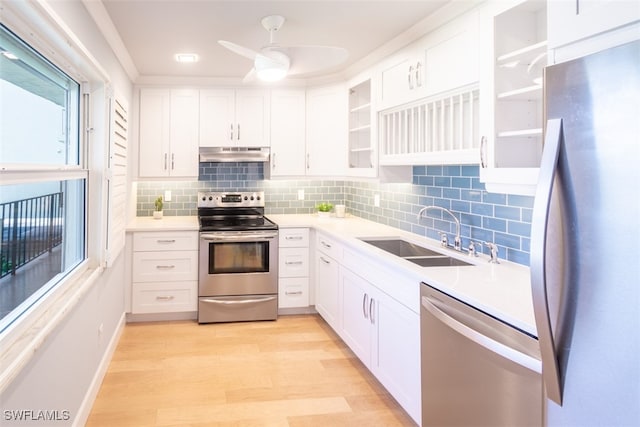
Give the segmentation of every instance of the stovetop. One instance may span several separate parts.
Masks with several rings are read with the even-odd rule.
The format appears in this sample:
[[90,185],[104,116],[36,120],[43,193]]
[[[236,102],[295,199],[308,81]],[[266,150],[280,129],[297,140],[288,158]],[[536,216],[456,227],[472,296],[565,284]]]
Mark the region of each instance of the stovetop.
[[198,215],[200,226],[200,231],[234,231],[257,230],[274,230],[279,229],[277,225],[264,216],[264,192],[235,192],[231,193],[211,192],[198,192]]

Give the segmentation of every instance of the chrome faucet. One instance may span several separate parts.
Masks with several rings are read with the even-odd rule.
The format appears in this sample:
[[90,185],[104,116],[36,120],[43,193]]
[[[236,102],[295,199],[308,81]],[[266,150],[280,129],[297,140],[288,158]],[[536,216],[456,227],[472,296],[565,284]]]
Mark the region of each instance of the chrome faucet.
[[497,245],[493,243],[489,242],[484,242],[485,246],[489,247],[490,253],[490,258],[489,263],[492,263],[499,264],[498,256],[499,250]]
[[[456,234],[454,240],[454,249],[458,251],[462,251],[462,247],[460,233],[460,222],[456,216],[449,210],[445,208],[437,206],[426,206],[419,211],[417,215],[417,220],[419,221],[425,211],[434,209],[439,210],[448,214],[453,218],[456,224]],[[448,243],[446,239],[446,234],[444,238],[441,237],[441,243],[446,246]]]

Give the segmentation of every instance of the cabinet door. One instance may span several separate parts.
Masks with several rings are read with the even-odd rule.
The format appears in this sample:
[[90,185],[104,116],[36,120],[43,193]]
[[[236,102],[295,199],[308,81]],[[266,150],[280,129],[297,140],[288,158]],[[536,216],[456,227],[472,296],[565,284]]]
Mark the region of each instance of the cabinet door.
[[351,349],[365,365],[369,367],[371,356],[371,339],[373,320],[370,315],[373,308],[373,304],[374,300],[371,293],[371,287],[369,283],[346,268],[341,268],[340,275],[342,297],[342,327],[340,334],[343,339]]
[[322,252],[317,252],[315,259],[316,274],[315,291],[315,306],[317,311],[334,330],[340,330],[339,326],[340,306],[339,277],[339,266],[338,262]]
[[139,143],[139,177],[157,177],[168,176],[169,172],[170,128],[170,91],[163,89],[140,89],[140,120]]
[[270,146],[270,114],[269,95],[267,91],[261,90],[238,90],[235,97],[236,145],[243,147],[266,147]]
[[550,48],[555,48],[621,27],[632,22],[640,20],[640,5],[637,1],[625,0],[567,0],[565,1],[549,1],[547,5],[548,9],[548,39]]
[[225,147],[234,146],[236,141],[235,126],[235,91],[231,89],[217,89],[213,90],[200,90],[200,108],[199,115],[200,119],[199,128],[199,146],[204,147]]
[[169,175],[173,177],[197,177],[199,165],[198,154],[198,134],[199,112],[199,94],[197,90],[171,90],[170,139]]
[[305,90],[274,90],[271,94],[271,159],[270,164],[272,177],[283,176],[300,176],[305,175],[305,160],[306,152],[305,129]]
[[419,315],[380,291],[372,295],[373,300],[371,317],[374,324],[372,359],[370,368],[376,377],[403,407],[416,422],[421,422],[421,403],[420,332],[420,320]]
[[411,50],[405,49],[404,51],[385,62],[382,66],[380,73],[381,80],[380,103],[380,109],[384,109],[400,105],[409,101],[413,98],[413,93],[421,82],[421,68],[423,64],[419,65]]
[[345,174],[347,161],[347,135],[348,105],[347,92],[342,84],[315,89],[307,91],[307,122],[306,137],[307,147],[306,174],[312,176],[341,176]]
[[431,95],[451,90],[477,82],[479,78],[478,47],[478,13],[473,11],[446,25],[428,36],[421,56],[424,63],[424,75],[425,95]]
[[309,248],[279,248],[279,277],[307,277],[309,274]]

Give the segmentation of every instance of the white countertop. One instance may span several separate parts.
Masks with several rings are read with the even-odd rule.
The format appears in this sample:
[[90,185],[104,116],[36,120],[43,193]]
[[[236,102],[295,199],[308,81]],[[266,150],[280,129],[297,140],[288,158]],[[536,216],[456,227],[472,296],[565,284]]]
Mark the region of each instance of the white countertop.
[[[376,259],[412,275],[440,290],[469,304],[530,334],[537,336],[534,316],[530,282],[529,268],[521,265],[503,260],[498,264],[490,264],[486,255],[473,258],[440,247],[438,241],[374,222],[351,216],[344,218],[320,218],[316,215],[266,215],[282,228],[299,227],[311,227],[326,233],[364,254],[377,257]],[[422,267],[363,242],[358,238],[397,236],[420,245],[475,264],[475,266],[451,267]],[[419,301],[419,284],[417,280],[415,294]]]
[[[502,260],[497,264],[488,264],[488,256],[484,255],[474,258],[440,247],[438,241],[426,238],[392,227],[352,216],[344,218],[320,218],[316,215],[267,215],[270,219],[278,224],[280,228],[305,227],[322,231],[365,256],[375,257],[376,261],[416,278],[415,297],[419,305],[420,280],[532,335],[537,336],[530,285],[529,267]],[[381,237],[396,236],[417,244],[475,264],[475,266],[453,267],[422,267],[363,242],[359,238]],[[163,231],[198,230],[197,216],[179,217],[168,216],[156,221],[150,217],[137,217],[128,224],[127,231]]]

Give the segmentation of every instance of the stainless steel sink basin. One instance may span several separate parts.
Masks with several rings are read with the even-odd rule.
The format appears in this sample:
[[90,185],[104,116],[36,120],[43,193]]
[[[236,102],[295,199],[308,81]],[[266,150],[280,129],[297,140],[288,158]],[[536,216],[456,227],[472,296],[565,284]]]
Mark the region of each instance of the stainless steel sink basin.
[[473,264],[454,258],[446,256],[440,257],[434,257],[412,258],[408,258],[406,259],[417,264],[423,267],[453,266],[468,266]]
[[363,241],[390,253],[403,258],[408,257],[435,256],[443,256],[441,253],[422,247],[401,239],[394,238],[392,239],[360,239]]
[[399,238],[361,238],[362,241],[399,257],[403,258],[416,264],[425,267],[458,266],[469,266],[473,264],[454,258],[433,250],[420,246]]

